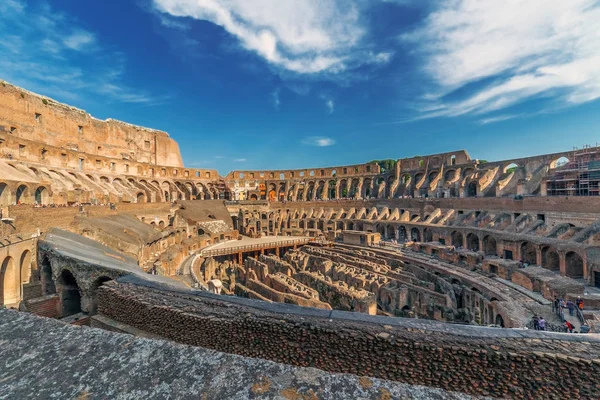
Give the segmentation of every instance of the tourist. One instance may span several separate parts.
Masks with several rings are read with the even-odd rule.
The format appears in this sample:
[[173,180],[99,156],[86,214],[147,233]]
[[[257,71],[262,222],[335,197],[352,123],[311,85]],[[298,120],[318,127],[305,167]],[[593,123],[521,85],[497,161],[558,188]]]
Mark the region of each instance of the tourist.
[[575,328],[573,324],[572,325],[569,321],[565,321],[565,325],[569,333],[573,333],[573,329]]
[[533,319],[533,326],[535,330],[539,330],[539,318],[536,316],[534,316]]
[[571,316],[575,315],[574,314],[575,305],[572,300],[569,299],[567,303],[567,306],[569,310],[569,315]]
[[539,330],[544,331],[545,331],[546,327],[546,322],[544,318],[542,317],[541,316],[538,322]]
[[583,310],[583,301],[580,296],[578,296],[576,301],[575,303],[577,308],[581,310]]
[[552,311],[556,313],[558,310],[559,305],[559,301],[556,295],[554,298],[554,300],[552,306]]

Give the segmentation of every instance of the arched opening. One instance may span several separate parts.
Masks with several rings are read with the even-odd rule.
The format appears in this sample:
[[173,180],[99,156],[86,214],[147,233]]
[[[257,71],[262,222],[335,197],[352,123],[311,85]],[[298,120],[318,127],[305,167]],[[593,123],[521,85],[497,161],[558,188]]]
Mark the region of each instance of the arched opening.
[[420,232],[417,228],[412,228],[411,231],[411,237],[412,241],[416,241],[419,242],[421,241],[421,237]]
[[92,285],[91,300],[90,306],[88,311],[89,315],[95,315],[97,311],[98,300],[97,297],[97,292],[98,288],[107,282],[112,281],[111,277],[103,276],[96,279]]
[[488,235],[484,237],[483,242],[484,251],[486,256],[490,255],[495,256],[497,255],[497,244],[496,240],[492,237]]
[[250,196],[250,200],[256,201],[257,199],[258,201],[258,197],[257,194],[253,194]]
[[25,200],[28,191],[27,186],[23,185],[20,185],[17,189],[16,194],[16,202],[17,204],[21,204]]
[[139,192],[137,196],[137,203],[145,203],[146,201],[146,196],[143,192]]
[[62,317],[66,317],[81,312],[81,295],[79,287],[75,278],[71,272],[65,269],[61,273],[60,278],[60,282],[62,286],[60,295],[60,299],[62,307]]
[[476,181],[472,181],[468,184],[467,189],[467,197],[476,197],[477,195],[477,183]]
[[516,171],[519,167],[516,163],[512,163],[504,167],[503,172],[506,173],[511,173],[516,172]]
[[560,271],[560,259],[557,251],[547,246],[542,249],[542,267],[552,271],[556,271],[556,272]]
[[56,288],[55,283],[52,276],[52,271],[50,262],[47,256],[45,256],[41,264],[40,273],[40,277],[42,289],[42,295],[48,295],[56,293]]
[[467,248],[472,251],[476,251],[475,252],[479,251],[479,239],[475,234],[471,233],[470,232],[467,236]]
[[556,160],[552,161],[550,165],[550,169],[560,168],[563,167],[571,161],[566,157],[562,156],[564,157],[561,157]]
[[41,186],[36,189],[35,194],[35,203],[37,204],[44,205],[48,204],[48,191],[45,187]]
[[456,175],[456,170],[448,170],[447,172],[446,170],[444,177],[445,181],[451,181],[455,179]]
[[578,279],[584,277],[583,260],[579,254],[575,252],[570,252],[566,254],[565,261],[566,270],[565,268],[566,276],[572,278]]
[[408,240],[408,235],[405,226],[399,226],[398,229],[398,238],[400,241],[404,241]]
[[165,222],[162,220],[160,220],[158,225],[161,229],[165,227]]
[[11,203],[11,194],[9,189],[6,183],[4,183],[0,182],[0,205],[10,205]]
[[497,314],[495,320],[495,324],[503,328],[505,327],[505,325],[503,317],[499,314]]
[[389,225],[387,227],[387,238],[390,239],[395,239],[396,237],[396,231],[394,227],[395,226]]
[[454,231],[451,235],[451,239],[452,245],[458,248],[462,247],[464,242],[463,241],[463,236],[460,232]]
[[21,283],[26,284],[30,282],[32,273],[32,256],[30,250],[25,250],[22,254],[20,258],[20,269]]
[[521,245],[521,260],[525,263],[532,265],[536,265],[537,263],[536,246],[529,242],[523,242]]
[[19,302],[20,294],[20,283],[15,264],[13,258],[9,256],[3,260],[0,272],[0,305],[15,305]]
[[423,234],[424,238],[423,238],[425,242],[432,242],[433,240],[433,234],[431,229],[429,228],[425,228]]

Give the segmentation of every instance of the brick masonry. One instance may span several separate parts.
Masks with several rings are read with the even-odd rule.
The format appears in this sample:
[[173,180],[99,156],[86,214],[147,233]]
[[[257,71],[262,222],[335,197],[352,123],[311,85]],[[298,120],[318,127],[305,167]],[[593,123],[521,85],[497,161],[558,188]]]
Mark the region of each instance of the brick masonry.
[[367,316],[362,314],[304,308],[281,304],[268,304],[245,299],[206,294],[163,290],[127,283],[112,282],[99,289],[99,313],[103,316],[152,334],[157,334],[177,342],[299,366],[310,366],[332,372],[342,372],[440,388],[481,396],[521,398],[563,398],[567,392],[570,398],[592,399],[600,397],[600,340],[592,336],[566,335],[517,330],[457,326],[428,321]]

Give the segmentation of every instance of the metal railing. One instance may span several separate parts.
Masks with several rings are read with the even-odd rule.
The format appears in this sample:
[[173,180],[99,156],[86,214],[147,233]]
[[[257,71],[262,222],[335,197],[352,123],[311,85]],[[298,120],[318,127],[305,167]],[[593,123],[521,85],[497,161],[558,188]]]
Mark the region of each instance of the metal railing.
[[260,243],[249,245],[237,246],[219,249],[215,249],[201,250],[199,254],[204,257],[210,257],[256,251],[269,248],[281,247],[285,247],[308,243],[315,240],[313,238],[305,238],[301,239],[298,239]]

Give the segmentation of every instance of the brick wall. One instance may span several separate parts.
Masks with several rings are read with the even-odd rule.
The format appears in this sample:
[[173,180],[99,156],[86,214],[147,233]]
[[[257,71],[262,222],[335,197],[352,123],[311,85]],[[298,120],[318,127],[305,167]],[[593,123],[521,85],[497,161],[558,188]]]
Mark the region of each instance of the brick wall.
[[54,295],[45,296],[30,300],[24,301],[26,310],[34,314],[45,317],[52,318],[58,318],[58,313],[59,299],[58,295],[54,294]]
[[600,371],[600,340],[582,335],[559,335],[541,332],[459,326],[426,321],[366,316],[362,314],[310,309],[207,294],[197,295],[172,292],[113,282],[99,288],[99,313],[118,322],[185,344],[300,366],[311,366],[327,371],[349,373],[442,388],[477,395],[518,398],[600,398],[600,389],[596,381]]

